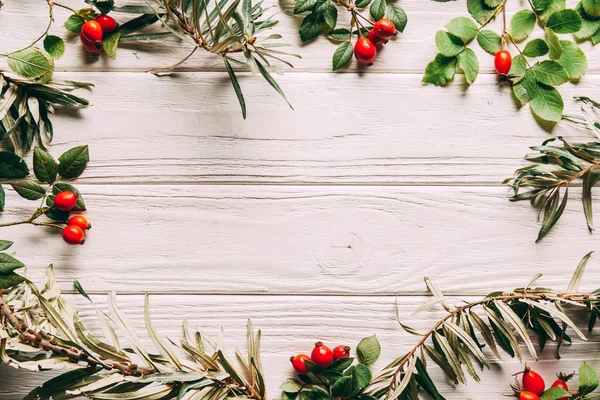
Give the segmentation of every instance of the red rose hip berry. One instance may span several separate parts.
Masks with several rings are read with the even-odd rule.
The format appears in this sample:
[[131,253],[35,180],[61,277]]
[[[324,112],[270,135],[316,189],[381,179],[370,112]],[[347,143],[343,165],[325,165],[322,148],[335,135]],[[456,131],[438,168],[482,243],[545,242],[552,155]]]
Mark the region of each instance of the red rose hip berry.
[[57,194],[54,199],[54,206],[58,209],[62,211],[68,211],[72,210],[75,206],[77,202],[77,198],[78,198],[77,194],[71,191],[64,191]]
[[522,382],[524,391],[533,393],[539,396],[544,392],[545,388],[545,383],[542,377],[537,373],[526,367],[523,373]]
[[[565,381],[561,379],[557,379],[551,386],[552,387],[558,387],[563,389],[566,391],[568,391],[569,390],[567,385]],[[569,398],[567,397],[562,397],[557,400],[566,400]]]
[[85,240],[85,236],[84,232],[80,227],[73,225],[69,225],[63,229],[63,237],[64,241],[70,244],[84,244]]
[[503,75],[507,75],[511,67],[512,61],[511,53],[506,50],[501,50],[496,53],[494,62],[496,70],[497,70],[498,74]]
[[349,357],[351,348],[348,346],[341,345],[336,347],[335,347],[332,352],[333,352],[333,359],[334,361],[342,358]]
[[367,37],[376,47],[378,51],[382,46],[388,42],[388,40],[384,39],[381,38],[376,35],[374,30],[370,30]]
[[99,16],[94,20],[98,23],[99,23],[102,29],[103,33],[108,33],[112,32],[117,28],[117,24],[113,17],[104,14]]
[[96,44],[90,41],[81,33],[80,34],[80,40],[84,48],[90,53],[95,54],[99,54],[101,49],[97,47]]
[[326,369],[333,361],[333,353],[330,348],[326,346],[321,342],[317,342],[311,354],[311,360],[321,367],[321,368]]
[[519,393],[519,400],[540,400],[540,397],[536,394],[531,392],[525,391],[523,391]]
[[375,35],[382,39],[388,39],[393,36],[397,34],[397,31],[392,21],[386,18],[382,18],[374,24],[373,29]]
[[299,373],[302,374],[307,374],[309,371],[305,363],[306,360],[310,360],[309,356],[305,354],[299,354],[299,355],[290,357],[290,360],[294,369]]
[[376,58],[377,52],[375,45],[367,38],[361,37],[363,38],[359,38],[355,45],[354,49],[354,53],[355,57],[359,63],[366,65],[371,65]]
[[101,26],[98,22],[94,20],[90,20],[85,22],[82,27],[80,36],[86,39],[91,42],[95,45],[98,50],[101,46],[103,35],[103,31]]
[[72,225],[80,227],[83,231],[91,229],[91,225],[85,217],[81,215],[77,215],[72,217],[68,220],[67,225]]

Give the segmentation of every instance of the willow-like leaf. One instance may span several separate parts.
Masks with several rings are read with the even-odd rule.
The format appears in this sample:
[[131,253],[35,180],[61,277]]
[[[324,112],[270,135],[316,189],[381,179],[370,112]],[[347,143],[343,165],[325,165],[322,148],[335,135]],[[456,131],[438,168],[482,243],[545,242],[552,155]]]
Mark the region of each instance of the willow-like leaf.
[[446,321],[442,324],[445,326],[455,334],[465,345],[474,356],[484,365],[489,368],[490,367],[489,362],[475,341],[471,337],[468,333],[454,323]]
[[153,343],[163,356],[168,360],[169,360],[173,367],[179,370],[182,370],[182,365],[178,358],[167,346],[159,337],[152,324],[150,315],[149,302],[149,297],[146,292],[144,299],[144,317],[146,328],[148,332],[149,336]]
[[574,292],[578,291],[580,283],[584,273],[588,262],[591,256],[595,252],[591,251],[592,252],[587,253],[579,263],[566,289],[566,292]]
[[459,361],[456,354],[449,344],[446,338],[438,333],[434,332],[432,336],[434,343],[438,344],[448,363],[454,372],[456,376],[461,383],[466,384],[465,377]]
[[508,341],[508,345],[510,349],[514,351],[514,355],[516,355],[519,360],[521,360],[521,356],[519,347],[518,342],[512,331],[511,327],[501,318],[501,315],[497,315],[495,311],[490,308],[484,306],[483,308],[486,313],[488,317],[494,324],[494,328],[498,329],[493,333],[500,335]]
[[490,348],[497,358],[501,360],[502,359],[499,353],[494,339],[492,333],[489,328],[487,324],[473,311],[469,311],[468,316],[473,324],[482,335],[483,339]]
[[521,319],[508,305],[501,301],[495,301],[494,303],[500,311],[505,320],[508,321],[519,334],[519,335],[525,344],[532,357],[536,360],[538,359],[536,350],[531,340],[528,335],[527,328],[523,323]]
[[573,329],[576,333],[582,340],[586,341],[588,340],[571,319],[562,312],[556,309],[542,303],[533,301],[528,299],[523,299],[522,301],[530,305],[535,308],[537,308],[546,312],[552,316],[558,319]]

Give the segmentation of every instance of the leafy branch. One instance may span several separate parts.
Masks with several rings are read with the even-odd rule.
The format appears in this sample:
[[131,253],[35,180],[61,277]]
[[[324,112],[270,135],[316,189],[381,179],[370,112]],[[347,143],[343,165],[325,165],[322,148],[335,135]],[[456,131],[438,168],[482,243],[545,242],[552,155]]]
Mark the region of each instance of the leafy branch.
[[[82,296],[89,300],[95,310],[104,335],[104,339],[89,331],[76,310],[72,311],[57,286],[52,267],[48,267],[46,282],[39,288],[26,278],[15,273],[23,264],[0,252],[0,288],[11,290],[0,294],[0,362],[17,368],[34,370],[65,369],[69,370],[37,387],[25,399],[66,397],[70,398],[82,396],[95,399],[153,399],[157,398],[202,399],[220,399],[226,397],[261,400],[265,398],[265,385],[260,359],[260,331],[256,332],[248,321],[248,342],[249,354],[245,357],[237,350],[236,355],[239,367],[234,367],[234,362],[225,356],[222,349],[223,335],[222,331],[216,343],[212,341],[201,331],[192,332],[184,320],[184,339],[177,343],[172,341],[166,342],[158,336],[152,324],[150,313],[149,297],[145,296],[144,315],[147,332],[158,353],[152,353],[143,347],[135,333],[129,328],[124,315],[118,308],[114,293],[109,296],[109,313],[105,313],[96,306],[78,282],[74,284]],[[180,359],[173,350],[174,345],[183,350],[193,362]],[[123,334],[131,348],[122,348],[116,332]],[[13,243],[1,241],[0,248],[6,250]]]
[[[515,5],[519,3],[502,0],[469,0],[466,7],[472,18],[464,17],[453,18],[446,26],[447,30],[438,30],[435,40],[439,52],[433,61],[428,64],[422,81],[442,87],[452,81],[458,68],[463,71],[467,84],[473,84],[479,72],[479,61],[475,53],[468,46],[475,40],[482,49],[493,56],[505,47],[512,48],[518,53],[512,60],[512,65],[507,75],[501,78],[511,84],[513,94],[522,106],[529,104],[534,115],[545,121],[556,122],[561,120],[564,107],[563,99],[556,87],[568,82],[575,82],[582,78],[588,69],[587,57],[574,41],[560,39],[558,35],[571,34],[578,40],[591,38],[595,44],[600,38],[600,3],[594,1],[582,0],[575,9],[567,9],[564,0],[531,0],[526,2],[524,7],[515,13],[508,24],[506,13],[507,4]],[[499,16],[503,21],[500,34],[485,27]],[[529,38],[536,26],[543,32],[544,38],[536,38],[529,40],[522,49],[520,44]],[[547,58],[534,63],[534,60],[547,56]]]

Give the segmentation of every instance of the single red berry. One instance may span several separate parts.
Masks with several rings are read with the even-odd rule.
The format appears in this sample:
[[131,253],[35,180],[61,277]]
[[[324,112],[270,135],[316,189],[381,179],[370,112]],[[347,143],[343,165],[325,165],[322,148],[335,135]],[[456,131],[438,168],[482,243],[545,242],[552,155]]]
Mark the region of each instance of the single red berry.
[[58,209],[64,211],[68,211],[72,210],[75,206],[78,198],[77,194],[71,191],[64,191],[57,194],[54,199],[54,206]]
[[85,235],[83,230],[79,226],[71,225],[67,225],[63,231],[63,238],[67,243],[72,244],[84,244],[85,240]]
[[299,354],[299,355],[290,357],[290,360],[294,369],[299,373],[302,374],[307,374],[309,371],[305,363],[306,360],[310,360],[309,356],[305,354]]
[[393,36],[397,34],[396,28],[392,21],[386,18],[382,18],[375,23],[373,27],[373,32],[374,30],[375,35],[382,39],[388,39]]
[[117,22],[110,16],[104,14],[99,16],[94,20],[99,23],[102,29],[103,33],[109,33],[113,31],[117,28]]
[[519,393],[519,400],[540,400],[540,397],[536,394],[531,392],[525,391],[523,391]]
[[382,46],[388,42],[388,40],[387,39],[383,39],[379,37],[376,35],[374,30],[370,30],[367,37],[376,47],[378,51]]
[[542,377],[537,373],[533,371],[526,367],[523,373],[522,382],[524,391],[531,392],[539,396],[544,392],[545,388],[545,383]]
[[94,20],[90,20],[85,22],[82,27],[81,32],[81,36],[82,36],[89,41],[95,44],[96,48],[100,49],[102,41],[103,33],[102,27],[98,22]]
[[316,342],[311,354],[311,360],[313,361],[322,368],[325,369],[333,362],[333,353],[330,348],[326,346],[321,342]]
[[376,58],[377,52],[375,45],[367,38],[361,37],[363,38],[359,38],[355,45],[354,50],[354,54],[359,63],[366,65],[371,65]]
[[[569,390],[566,382],[561,379],[557,379],[552,385],[551,387],[558,387],[563,389],[566,391],[568,391]],[[557,400],[566,400],[569,398],[567,397],[563,397],[559,399]]]
[[84,33],[80,33],[80,40],[84,48],[89,52],[93,54],[98,54],[100,53],[100,49],[96,47],[96,44],[88,40],[83,34]]
[[333,349],[333,360],[337,360],[342,358],[349,357],[351,348],[349,346],[339,345]]
[[68,220],[67,225],[74,225],[80,227],[83,231],[91,229],[91,225],[85,217],[81,215],[77,215],[72,217]]
[[495,67],[499,75],[507,75],[511,67],[512,61],[511,53],[506,50],[501,50],[496,53],[494,63],[495,61]]

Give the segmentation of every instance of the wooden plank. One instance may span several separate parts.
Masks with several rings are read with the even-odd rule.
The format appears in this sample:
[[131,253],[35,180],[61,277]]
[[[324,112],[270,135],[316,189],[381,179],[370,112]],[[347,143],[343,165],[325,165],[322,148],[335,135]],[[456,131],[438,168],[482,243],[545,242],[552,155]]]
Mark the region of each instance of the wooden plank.
[[[428,62],[433,59],[437,51],[435,44],[435,33],[456,16],[467,15],[466,0],[444,3],[422,0],[403,0],[398,3],[407,11],[409,22],[405,32],[382,50],[374,66],[368,68],[368,72],[393,72],[422,74]],[[69,15],[68,11],[56,8],[57,23],[51,28],[51,33],[65,37],[68,47],[66,55],[56,63],[59,70],[80,71],[142,71],[170,66],[189,54],[190,47],[176,40],[124,45],[119,49],[116,62],[104,56],[99,58],[85,52],[78,41],[77,35],[69,34],[61,25]],[[286,49],[293,53],[301,53],[303,60],[293,59],[294,70],[284,67],[288,71],[315,72],[331,72],[331,60],[336,44],[323,36],[305,46],[301,43],[298,33],[301,17],[292,16],[293,1],[265,0],[264,5],[273,7],[272,12],[279,12],[277,17],[280,22],[272,31],[283,35],[283,42],[292,45]],[[0,14],[0,24],[3,28],[1,51],[10,51],[24,46],[39,36],[47,25],[47,9],[34,0],[24,0],[16,2],[6,2]],[[224,70],[221,57],[208,55],[204,52],[199,52],[184,64],[183,69],[195,71]],[[588,54],[591,73],[600,73],[600,52],[592,47],[588,41],[581,46]],[[474,42],[471,46],[479,57],[482,73],[494,73],[493,57],[482,51]],[[344,26],[349,20],[347,13],[340,9],[339,26]],[[65,0],[65,4],[78,8],[84,7],[79,0]],[[501,20],[488,25],[489,29],[501,32]],[[521,8],[508,4],[508,18]],[[119,22],[127,21],[131,16],[124,14],[114,14]],[[356,62],[346,72],[360,72]],[[572,7],[579,1],[567,0],[568,5]],[[137,0],[138,3],[145,4],[145,0]],[[513,54],[517,54],[517,50],[512,49]]]
[[[552,232],[538,245],[533,244],[539,227],[534,210],[525,202],[514,204],[508,201],[509,189],[492,187],[371,187],[166,185],[79,185],[89,209],[88,216],[93,225],[84,246],[74,246],[63,243],[58,231],[27,225],[2,228],[2,238],[14,241],[16,253],[38,279],[44,265],[53,262],[64,289],[73,289],[72,281],[77,278],[90,290],[134,292],[155,291],[166,293],[262,293],[369,294],[424,293],[423,276],[429,276],[448,292],[461,294],[486,293],[499,288],[508,290],[524,285],[537,272],[545,273],[547,284],[558,289],[566,287],[572,272],[583,255],[598,248],[598,235],[587,233],[578,190],[572,190],[565,214]],[[1,223],[25,219],[37,204],[19,199],[11,190],[7,196],[6,210],[0,219]],[[600,280],[599,261],[593,258],[586,274],[591,287]]]
[[[215,337],[220,327],[225,326],[225,351],[230,355],[235,347],[245,350],[245,320],[251,318],[256,328],[262,330],[262,357],[268,388],[268,398],[279,398],[279,385],[293,373],[289,361],[290,355],[310,351],[313,343],[319,339],[330,345],[345,344],[352,346],[352,355],[360,338],[376,333],[382,345],[382,357],[372,370],[376,371],[412,347],[418,338],[401,331],[395,320],[396,297],[243,296],[161,296],[151,295],[151,312],[155,327],[159,335],[177,340],[181,337],[181,324],[183,319],[188,319],[192,327],[198,325],[211,337]],[[504,361],[493,364],[492,371],[481,371],[482,385],[471,382],[466,386],[448,387],[439,370],[432,363],[429,371],[443,395],[451,399],[470,398],[479,399],[481,391],[485,390],[487,398],[499,398],[510,391],[509,384],[515,380],[511,375],[524,367],[503,353]],[[541,372],[549,386],[556,373],[560,371],[571,373],[578,368],[582,360],[591,361],[594,367],[600,367],[600,359],[596,353],[600,339],[597,333],[589,336],[590,342],[575,341],[561,350],[562,359],[559,364],[554,358],[554,346],[548,345],[542,354],[540,362],[535,363],[525,356],[528,365]],[[13,370],[3,366],[0,370],[1,400],[21,399],[36,383],[41,382],[48,374],[37,374]],[[418,306],[430,299],[426,297],[399,297],[398,302],[399,315],[404,322],[423,332],[429,329],[440,315],[440,311],[427,311],[415,316],[410,316]],[[146,347],[152,348],[144,329],[142,296],[120,296],[117,303]],[[99,333],[94,314],[81,298],[77,296],[76,303],[80,305],[82,319]],[[94,296],[100,306],[105,307],[104,296]],[[578,321],[581,326],[586,326],[585,318]],[[76,296],[68,296],[70,302]]]
[[[55,156],[75,145],[89,144],[92,162],[81,181],[92,183],[228,183],[339,184],[496,185],[524,164],[523,157],[532,146],[552,137],[537,124],[528,107],[518,111],[508,87],[497,85],[495,77],[487,76],[465,93],[457,84],[447,88],[424,87],[415,75],[369,75],[289,74],[279,79],[294,107],[294,111],[262,80],[245,76],[240,79],[246,96],[249,112],[248,120],[243,120],[232,89],[223,73],[186,73],[173,78],[158,78],[148,74],[115,73],[71,74],[58,75],[93,82],[97,87],[90,93],[79,91],[94,102],[90,108],[74,112],[61,110],[55,119],[55,140],[51,150]],[[590,78],[588,87],[566,86],[561,89],[569,112],[577,114],[579,105],[570,99],[574,94],[600,98],[600,77]],[[563,135],[573,141],[592,141],[595,137],[589,132],[578,130],[564,123],[554,127],[552,134]]]

